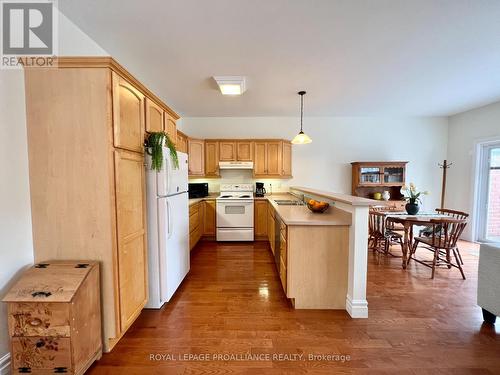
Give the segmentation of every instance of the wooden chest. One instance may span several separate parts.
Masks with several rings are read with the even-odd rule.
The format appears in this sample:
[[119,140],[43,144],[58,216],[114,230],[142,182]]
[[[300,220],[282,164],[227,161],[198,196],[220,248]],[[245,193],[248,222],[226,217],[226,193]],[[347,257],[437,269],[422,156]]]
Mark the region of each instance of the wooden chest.
[[8,303],[8,327],[11,340],[11,360],[12,374],[26,373],[39,374],[60,373],[83,374],[95,360],[100,359],[102,352],[102,346],[99,277],[99,266],[97,262],[49,261],[35,265],[24,273],[21,278],[10,290],[3,300]]

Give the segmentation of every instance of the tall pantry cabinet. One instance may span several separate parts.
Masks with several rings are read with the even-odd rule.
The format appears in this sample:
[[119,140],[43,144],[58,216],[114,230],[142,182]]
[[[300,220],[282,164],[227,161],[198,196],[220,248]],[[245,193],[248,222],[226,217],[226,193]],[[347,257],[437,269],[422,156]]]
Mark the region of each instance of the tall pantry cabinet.
[[146,128],[155,129],[155,124],[147,124],[156,116],[146,116],[146,111],[161,105],[175,120],[179,117],[160,101],[111,58],[60,58],[58,69],[25,69],[25,76],[28,142],[33,233],[35,262],[50,260],[99,260],[101,267],[101,294],[104,350],[109,352],[138,316],[147,301],[147,255],[144,152],[143,145]]

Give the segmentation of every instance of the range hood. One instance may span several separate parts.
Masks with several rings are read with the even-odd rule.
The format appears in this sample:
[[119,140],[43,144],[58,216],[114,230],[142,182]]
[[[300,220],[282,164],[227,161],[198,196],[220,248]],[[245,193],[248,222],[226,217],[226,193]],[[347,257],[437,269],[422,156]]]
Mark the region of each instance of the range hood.
[[219,163],[219,169],[248,169],[252,170],[253,168],[253,162],[234,161],[226,162],[222,161],[220,162]]

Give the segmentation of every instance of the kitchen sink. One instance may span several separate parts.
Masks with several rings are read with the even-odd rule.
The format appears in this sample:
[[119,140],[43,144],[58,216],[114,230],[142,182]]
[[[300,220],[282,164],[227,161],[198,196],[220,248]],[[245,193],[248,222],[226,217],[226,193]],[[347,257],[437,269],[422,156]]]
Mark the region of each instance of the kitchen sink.
[[304,202],[303,202],[299,200],[281,200],[277,199],[273,201],[278,205],[282,205],[297,206],[301,206],[305,205]]

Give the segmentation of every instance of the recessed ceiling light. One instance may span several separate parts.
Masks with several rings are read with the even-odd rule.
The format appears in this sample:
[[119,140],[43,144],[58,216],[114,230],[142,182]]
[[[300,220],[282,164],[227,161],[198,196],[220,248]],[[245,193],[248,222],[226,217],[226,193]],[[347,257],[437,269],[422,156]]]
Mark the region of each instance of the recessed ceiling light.
[[244,93],[246,89],[246,84],[244,76],[213,76],[214,79],[217,83],[219,87],[222,94],[225,95],[240,95]]

